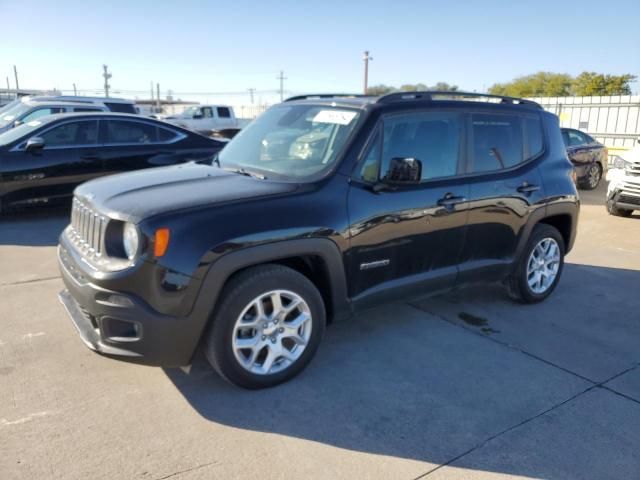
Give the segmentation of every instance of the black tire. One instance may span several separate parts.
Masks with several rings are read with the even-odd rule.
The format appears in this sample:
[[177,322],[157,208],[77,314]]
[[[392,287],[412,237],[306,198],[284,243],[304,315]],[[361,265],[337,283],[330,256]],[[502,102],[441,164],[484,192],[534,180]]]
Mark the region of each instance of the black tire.
[[586,177],[580,184],[580,188],[587,190],[593,190],[597,188],[600,183],[602,176],[603,171],[601,165],[598,163],[593,163],[589,169]]
[[[534,228],[520,256],[516,262],[512,271],[506,281],[507,290],[511,298],[519,302],[528,304],[540,302],[547,298],[555,289],[560,279],[564,267],[565,245],[564,239],[560,233],[555,227],[545,224],[537,224]],[[537,293],[533,291],[529,285],[527,275],[527,265],[530,257],[534,249],[542,239],[551,238],[556,241],[559,248],[559,267],[553,283],[542,293]]]
[[631,217],[633,210],[618,208],[613,199],[608,199],[606,205],[607,212],[611,215],[621,217]]
[[[294,270],[284,266],[273,264],[267,264],[244,270],[231,278],[220,295],[220,302],[214,313],[211,324],[205,336],[204,347],[206,357],[218,374],[231,383],[249,389],[256,389],[272,387],[293,378],[305,368],[316,353],[324,333],[326,321],[325,306],[320,292],[308,278]],[[311,335],[300,357],[283,370],[272,374],[259,374],[251,372],[244,368],[236,358],[233,349],[234,328],[236,321],[248,305],[257,297],[273,290],[288,290],[302,298],[308,306],[311,314]]]

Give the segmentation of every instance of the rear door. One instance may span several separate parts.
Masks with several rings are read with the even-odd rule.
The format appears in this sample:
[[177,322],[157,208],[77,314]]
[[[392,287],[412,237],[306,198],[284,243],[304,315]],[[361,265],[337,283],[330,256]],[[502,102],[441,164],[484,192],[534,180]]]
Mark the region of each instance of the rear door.
[[536,112],[524,113],[494,110],[475,111],[468,115],[469,146],[468,151],[467,180],[469,184],[469,213],[466,240],[460,262],[460,282],[481,279],[500,278],[509,268],[516,254],[517,246],[532,212],[538,208],[544,197],[542,180],[538,170],[538,161],[544,153],[541,117]]
[[[464,148],[464,116],[456,111],[427,111],[391,115],[384,118],[352,180],[348,198],[351,246],[347,258],[350,282],[350,295],[359,307],[383,301],[451,287],[455,282],[459,257],[463,246],[467,215],[468,186],[458,177],[463,168]],[[374,186],[386,176],[393,157],[416,158],[422,163],[422,182],[417,185],[379,189]]]
[[45,145],[42,150],[30,153],[25,152],[25,144],[27,139],[10,150],[2,157],[3,181],[3,189],[7,194],[6,202],[11,203],[19,203],[42,202],[71,195],[75,186],[101,174],[102,166],[96,154],[98,133],[98,122],[94,120],[63,121],[51,127],[34,133],[34,135],[43,138]]
[[220,130],[228,128],[233,128],[236,126],[236,122],[230,107],[220,106],[216,108],[216,114],[217,118],[218,128]]
[[101,157],[104,173],[108,174],[161,166],[171,165],[189,160],[198,160],[212,155],[208,152],[195,151],[191,158],[190,153],[182,144],[187,134],[149,122],[132,119],[114,119],[112,120],[101,120]]

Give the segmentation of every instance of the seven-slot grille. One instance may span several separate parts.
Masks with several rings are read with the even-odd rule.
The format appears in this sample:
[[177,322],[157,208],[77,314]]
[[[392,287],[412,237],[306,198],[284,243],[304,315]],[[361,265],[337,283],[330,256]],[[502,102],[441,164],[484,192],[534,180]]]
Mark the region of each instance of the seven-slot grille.
[[636,163],[634,163],[628,164],[625,170],[627,175],[640,176],[640,162]]
[[87,206],[74,197],[72,209],[71,220],[70,239],[86,254],[92,257],[101,255],[104,243],[104,238],[105,232],[109,219],[101,215]]

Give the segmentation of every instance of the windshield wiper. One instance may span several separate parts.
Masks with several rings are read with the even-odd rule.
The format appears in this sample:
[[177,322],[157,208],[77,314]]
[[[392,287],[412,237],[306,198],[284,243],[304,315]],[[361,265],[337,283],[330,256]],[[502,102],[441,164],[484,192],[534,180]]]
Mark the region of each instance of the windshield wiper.
[[261,174],[254,172],[248,171],[243,168],[239,167],[237,168],[233,168],[225,167],[227,168],[222,168],[226,171],[239,174],[250,177],[257,178],[263,180],[265,180],[267,177]]

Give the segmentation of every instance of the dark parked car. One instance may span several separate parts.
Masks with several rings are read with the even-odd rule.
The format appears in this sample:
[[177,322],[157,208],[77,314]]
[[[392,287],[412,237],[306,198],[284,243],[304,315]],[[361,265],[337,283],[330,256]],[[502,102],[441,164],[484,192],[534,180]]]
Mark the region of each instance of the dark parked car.
[[585,133],[578,130],[567,128],[562,128],[562,137],[567,150],[567,154],[576,169],[576,174],[579,187],[583,189],[592,190],[596,188],[602,178],[608,163],[608,152],[607,148]]
[[379,97],[296,97],[272,108],[242,130],[209,165],[195,163],[94,180],[76,189],[71,223],[60,236],[59,263],[66,288],[59,296],[87,346],[105,355],[154,365],[175,366],[189,364],[200,341],[212,366],[227,380],[247,388],[269,387],[289,379],[302,370],[316,352],[326,324],[378,304],[443,291],[475,282],[503,281],[512,297],[527,304],[544,300],[555,288],[562,273],[564,256],[574,245],[579,203],[571,165],[566,156],[557,118],[531,101],[455,93],[412,92]]
[[73,190],[78,184],[91,179],[113,173],[174,164],[195,160],[209,159],[226,144],[165,123],[128,114],[94,113],[90,114],[64,114],[52,115],[28,122],[0,135],[0,210],[18,206],[47,203],[72,196]]

